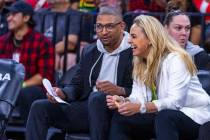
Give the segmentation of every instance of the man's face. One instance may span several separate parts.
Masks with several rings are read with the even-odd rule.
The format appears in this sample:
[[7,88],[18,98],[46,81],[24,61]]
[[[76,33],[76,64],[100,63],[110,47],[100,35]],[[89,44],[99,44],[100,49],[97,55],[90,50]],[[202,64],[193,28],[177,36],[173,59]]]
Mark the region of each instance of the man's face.
[[28,19],[29,21],[29,16],[24,16],[22,13],[18,12],[10,12],[7,17],[8,26],[9,30],[13,30],[12,31],[22,28],[25,24],[27,24]]
[[124,23],[117,17],[113,15],[99,15],[98,17],[97,15],[96,25],[95,27],[98,38],[99,38],[104,46],[115,46],[119,41],[121,36],[122,36],[124,29]]
[[166,28],[169,34],[184,48],[187,43],[187,42],[189,38],[190,33],[190,29],[191,27],[189,18],[185,15],[176,15],[178,16],[174,16],[172,20]]

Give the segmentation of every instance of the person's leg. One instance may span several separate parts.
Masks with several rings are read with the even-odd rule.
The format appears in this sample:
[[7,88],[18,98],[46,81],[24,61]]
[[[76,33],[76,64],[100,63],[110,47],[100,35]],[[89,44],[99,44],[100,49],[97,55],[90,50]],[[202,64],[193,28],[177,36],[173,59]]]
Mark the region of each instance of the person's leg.
[[31,106],[33,102],[34,101],[38,99],[42,99],[46,98],[46,93],[41,87],[35,86],[29,86],[31,87],[22,88],[18,97],[17,104],[17,106],[20,112],[21,117],[24,121],[24,123],[26,123],[30,109]]
[[[57,117],[61,116],[59,115],[64,116],[63,112],[60,110],[58,104],[54,104],[50,103],[47,99],[42,99],[44,100],[38,100],[33,103],[31,108],[26,126],[26,140],[45,140],[47,135],[48,128],[50,127],[49,121],[51,121],[50,117],[52,117],[56,118],[57,115]],[[53,116],[52,115],[53,112]]]
[[112,119],[110,132],[109,136],[109,140],[125,140],[138,139],[144,140],[152,138],[154,138],[154,122],[156,114],[151,113],[143,114],[138,113],[134,115],[130,116],[123,116],[116,112],[114,115]]
[[202,125],[199,129],[199,139],[197,140],[209,140],[210,138],[210,122],[206,122],[206,123]]
[[55,104],[51,103],[46,99],[44,100],[38,100],[34,102],[31,108],[29,116],[26,127],[26,140],[45,140],[47,135],[48,127],[53,126],[60,129],[72,132],[87,132],[88,130],[88,122],[87,105],[87,101],[79,102],[73,102],[69,105],[59,104]]
[[155,127],[157,140],[178,140],[181,138],[187,140],[192,140],[198,137],[198,133],[200,125],[195,122],[190,118],[180,111],[172,110],[163,110],[159,112],[158,112],[157,116],[155,119]]
[[108,109],[107,105],[106,104],[106,94],[99,92],[92,92],[89,97],[88,108],[89,112],[90,132],[91,140],[107,140],[110,124],[112,113],[112,111]]

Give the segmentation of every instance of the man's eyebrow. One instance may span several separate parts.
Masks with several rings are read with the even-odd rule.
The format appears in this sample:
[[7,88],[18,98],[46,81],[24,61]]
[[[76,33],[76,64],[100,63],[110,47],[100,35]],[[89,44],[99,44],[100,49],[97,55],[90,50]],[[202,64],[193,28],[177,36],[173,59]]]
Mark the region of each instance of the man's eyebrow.
[[179,24],[175,24],[173,25],[185,27],[190,26],[191,28],[191,25],[183,25]]

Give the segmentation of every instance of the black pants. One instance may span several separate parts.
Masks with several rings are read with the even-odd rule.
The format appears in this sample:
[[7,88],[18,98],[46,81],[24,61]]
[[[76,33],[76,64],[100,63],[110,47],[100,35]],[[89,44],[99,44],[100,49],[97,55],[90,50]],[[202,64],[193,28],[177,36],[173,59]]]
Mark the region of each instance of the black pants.
[[69,105],[61,104],[55,104],[51,103],[46,99],[42,99],[44,100],[38,100],[33,103],[30,112],[26,127],[26,140],[45,140],[47,135],[48,128],[51,126],[65,130],[69,132],[74,132],[87,133],[88,131],[88,120],[87,105],[87,101],[80,101],[82,102],[77,101],[73,102]]
[[113,114],[112,112],[114,111],[109,110],[106,104],[106,94],[105,94],[101,92],[92,92],[89,97],[89,101],[88,105],[89,113],[90,131],[91,140],[107,140],[109,133],[110,124],[112,115]]
[[46,98],[46,91],[42,88],[38,86],[29,86],[31,87],[22,88],[18,97],[17,104],[17,106],[20,112],[21,117],[24,121],[25,124],[27,121],[28,115],[32,104],[35,100],[42,99]]
[[199,139],[197,140],[209,140],[210,138],[210,122],[208,122],[204,124],[200,127],[199,132]]
[[109,140],[118,140],[116,139],[124,140],[128,140],[138,138],[136,139],[142,140],[150,138],[155,136],[156,134],[156,140],[177,140],[181,139],[190,140],[196,139],[198,136],[199,127],[200,125],[195,122],[190,118],[180,111],[170,110],[163,110],[155,114],[137,114],[128,117],[120,115],[119,113],[115,113],[115,115],[113,116],[111,129],[110,136]]
[[115,112],[112,119],[111,128],[110,133],[109,140],[135,140],[133,139],[140,140],[146,140],[154,137],[155,132],[154,131],[154,123],[156,114],[150,113],[152,114],[137,114],[130,116],[123,116],[121,115],[117,112]]

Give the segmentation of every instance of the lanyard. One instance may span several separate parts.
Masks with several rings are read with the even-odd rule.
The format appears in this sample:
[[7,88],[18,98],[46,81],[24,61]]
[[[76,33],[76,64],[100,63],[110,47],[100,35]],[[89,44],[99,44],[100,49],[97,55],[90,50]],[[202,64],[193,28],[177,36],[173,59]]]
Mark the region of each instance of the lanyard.
[[151,87],[152,97],[152,101],[154,100],[158,100],[157,99],[156,87],[154,83],[153,83]]

